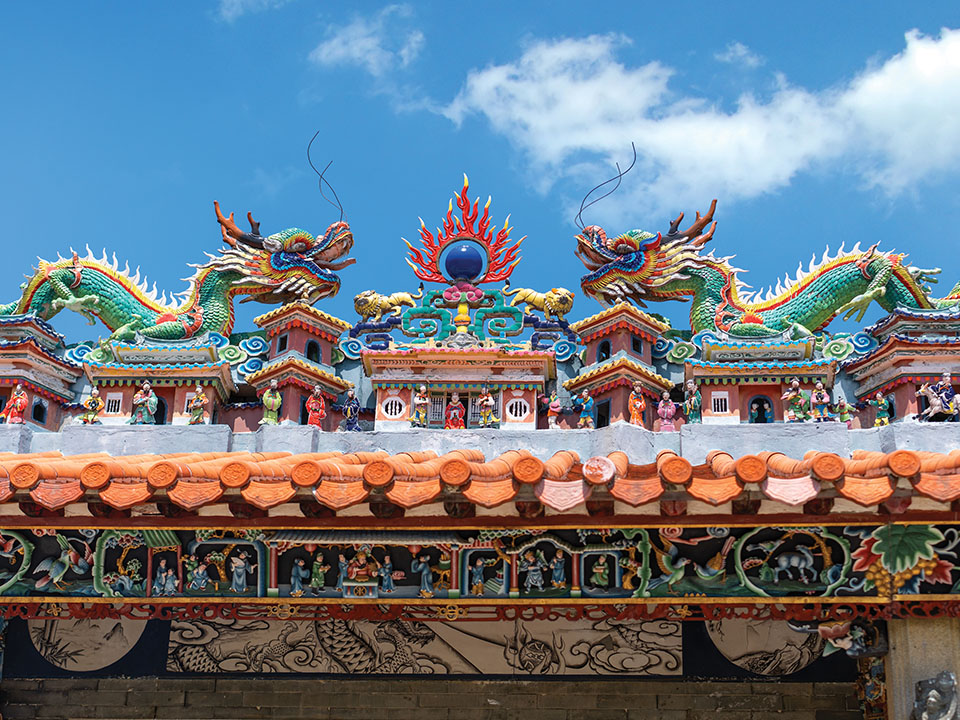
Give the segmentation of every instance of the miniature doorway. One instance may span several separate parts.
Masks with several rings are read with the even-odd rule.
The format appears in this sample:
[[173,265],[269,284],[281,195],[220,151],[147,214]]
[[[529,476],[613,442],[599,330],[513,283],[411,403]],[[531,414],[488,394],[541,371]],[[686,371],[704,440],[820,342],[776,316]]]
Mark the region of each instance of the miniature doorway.
[[162,425],[166,423],[167,413],[167,402],[161,397],[157,395],[157,407],[154,416],[154,422],[158,425]]
[[765,424],[775,422],[772,400],[767,395],[758,395],[750,400],[748,404],[748,422],[751,424]]
[[596,404],[596,428],[602,428],[610,425],[610,400],[605,400]]

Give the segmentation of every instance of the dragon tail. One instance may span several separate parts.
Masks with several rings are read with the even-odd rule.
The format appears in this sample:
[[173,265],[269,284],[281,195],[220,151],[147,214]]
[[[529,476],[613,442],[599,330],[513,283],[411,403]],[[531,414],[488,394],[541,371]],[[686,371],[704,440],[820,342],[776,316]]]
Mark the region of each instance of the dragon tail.
[[10,303],[4,304],[0,304],[0,316],[8,316],[12,315],[17,314],[17,311],[19,303],[16,301]]
[[960,303],[960,282],[958,282],[945,297],[934,300],[934,306],[941,307],[953,305]]

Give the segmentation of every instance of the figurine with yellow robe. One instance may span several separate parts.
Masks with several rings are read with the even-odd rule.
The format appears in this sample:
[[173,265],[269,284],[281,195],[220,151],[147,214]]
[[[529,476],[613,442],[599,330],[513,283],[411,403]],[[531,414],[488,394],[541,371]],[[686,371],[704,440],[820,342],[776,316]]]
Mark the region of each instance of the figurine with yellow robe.
[[195,394],[190,400],[188,404],[188,408],[190,415],[188,422],[189,425],[205,424],[205,411],[208,399],[203,390],[202,386],[197,385]]
[[89,398],[82,403],[84,411],[78,418],[81,424],[102,424],[98,416],[105,406],[104,401],[100,398],[100,394],[98,388],[94,387]]

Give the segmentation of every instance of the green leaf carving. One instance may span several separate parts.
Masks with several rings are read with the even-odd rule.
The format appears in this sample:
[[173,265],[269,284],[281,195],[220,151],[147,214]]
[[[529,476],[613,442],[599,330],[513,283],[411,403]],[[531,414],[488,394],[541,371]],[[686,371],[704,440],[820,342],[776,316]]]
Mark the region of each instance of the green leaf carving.
[[931,559],[934,554],[933,546],[944,539],[943,534],[933,526],[925,525],[890,525],[877,528],[871,535],[878,540],[873,547],[873,551],[880,555],[882,565],[891,573],[900,572],[914,567],[920,559]]

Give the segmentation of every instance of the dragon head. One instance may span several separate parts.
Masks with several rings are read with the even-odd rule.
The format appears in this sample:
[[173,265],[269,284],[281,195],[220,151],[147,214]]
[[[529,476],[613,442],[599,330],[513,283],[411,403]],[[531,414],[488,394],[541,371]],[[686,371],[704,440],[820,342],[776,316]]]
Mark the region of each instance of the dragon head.
[[213,256],[208,266],[221,271],[239,273],[240,277],[233,283],[234,293],[247,295],[244,301],[251,300],[272,304],[300,301],[312,304],[323,298],[336,295],[340,287],[340,277],[334,272],[354,263],[355,259],[346,257],[353,245],[353,236],[349,225],[342,220],[331,224],[322,237],[317,237],[299,228],[292,228],[267,236],[261,236],[258,223],[247,213],[251,231],[245,233],[236,226],[233,213],[226,217],[221,213],[218,203],[214,202],[215,210],[227,248],[222,250],[220,256]]
[[682,212],[671,224],[669,231],[665,234],[632,230],[610,239],[603,228],[595,225],[586,226],[577,237],[577,254],[589,272],[581,278],[581,287],[587,295],[606,305],[611,305],[621,301],[629,301],[645,307],[645,300],[664,300],[677,297],[679,293],[665,286],[672,282],[689,278],[684,271],[701,264],[700,248],[712,238],[716,225],[712,218],[718,201],[714,200],[705,216],[697,212],[695,222],[685,230],[678,230],[684,216]]

